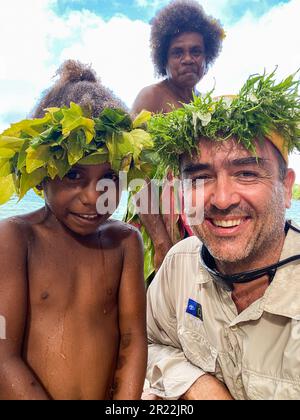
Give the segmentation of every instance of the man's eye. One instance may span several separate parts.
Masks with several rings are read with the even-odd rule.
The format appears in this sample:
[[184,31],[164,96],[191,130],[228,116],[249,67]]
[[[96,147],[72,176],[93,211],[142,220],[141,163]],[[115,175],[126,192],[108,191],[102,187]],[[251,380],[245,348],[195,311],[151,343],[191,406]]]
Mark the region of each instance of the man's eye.
[[74,170],[67,172],[66,178],[70,180],[79,180],[81,177],[79,172]]
[[257,178],[258,176],[258,174],[254,172],[248,171],[242,171],[244,172],[240,172],[235,175],[238,176],[238,177],[247,179],[248,178]]
[[198,175],[195,177],[191,178],[192,184],[194,186],[196,186],[197,182],[203,182],[201,183],[208,181],[212,179],[212,176],[208,174],[200,174],[202,175]]

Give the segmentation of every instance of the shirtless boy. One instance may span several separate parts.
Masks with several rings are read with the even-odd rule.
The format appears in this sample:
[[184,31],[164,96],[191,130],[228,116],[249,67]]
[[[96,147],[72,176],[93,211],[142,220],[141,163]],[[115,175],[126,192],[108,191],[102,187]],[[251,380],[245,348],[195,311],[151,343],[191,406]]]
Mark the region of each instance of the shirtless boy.
[[[132,227],[117,221],[108,220],[110,213],[98,214],[96,209],[97,201],[101,194],[96,187],[99,180],[110,179],[115,183],[118,193],[118,173],[110,163],[113,157],[104,143],[100,144],[102,163],[94,164],[79,160],[80,150],[72,154],[75,164],[70,164],[64,177],[55,176],[55,168],[62,170],[62,161],[68,167],[68,160],[61,155],[56,134],[35,149],[40,155],[36,159],[45,159],[44,163],[30,174],[29,165],[39,165],[30,159],[32,151],[27,150],[26,165],[17,140],[23,141],[25,128],[21,130],[16,124],[0,136],[0,167],[4,168],[5,156],[10,165],[11,173],[17,171],[16,154],[18,158],[16,193],[22,196],[26,189],[37,187],[44,191],[45,207],[33,213],[8,219],[0,223],[0,316],[5,329],[0,336],[0,399],[25,400],[140,399],[144,381],[147,357],[145,323],[145,294],[143,276],[143,248],[139,233]],[[60,70],[60,78],[42,100],[37,110],[57,106],[69,106],[71,101],[81,105],[81,109],[73,104],[75,114],[82,109],[92,110],[92,117],[96,117],[103,109],[120,107],[120,103],[96,78],[93,71],[77,62],[69,61]],[[88,145],[87,139],[83,158],[93,154],[92,145],[96,143],[95,137]],[[78,134],[82,141],[84,132],[88,139],[88,132],[79,128],[70,132],[70,137]],[[4,152],[9,146],[16,153],[9,161]],[[2,175],[7,175],[7,189],[12,177],[2,169]],[[50,155],[40,148],[52,146]],[[49,115],[54,112],[57,121],[60,111],[51,109]],[[70,138],[65,138],[65,144],[70,146]],[[105,149],[107,153],[107,162],[103,158]],[[87,121],[83,116],[83,128]],[[54,159],[54,150],[58,153]]]

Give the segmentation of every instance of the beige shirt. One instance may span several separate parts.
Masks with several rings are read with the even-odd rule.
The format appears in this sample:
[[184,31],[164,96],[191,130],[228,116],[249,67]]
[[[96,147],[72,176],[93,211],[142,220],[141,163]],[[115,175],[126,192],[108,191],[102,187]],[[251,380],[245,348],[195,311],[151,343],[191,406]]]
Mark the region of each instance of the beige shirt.
[[[191,237],[181,242],[172,248],[148,291],[148,315],[149,359],[147,371],[147,378],[153,393],[165,399],[176,399],[183,395],[197,379],[205,373],[212,374],[225,383],[234,399],[240,400],[253,399],[300,399],[300,261],[293,262],[277,270],[276,276],[263,297],[255,302],[239,315],[229,292],[224,290],[215,284],[200,264],[199,255],[201,244],[197,238]],[[285,259],[300,252],[300,234],[289,230],[280,259]],[[200,313],[198,317],[186,312],[189,300],[199,303]]]

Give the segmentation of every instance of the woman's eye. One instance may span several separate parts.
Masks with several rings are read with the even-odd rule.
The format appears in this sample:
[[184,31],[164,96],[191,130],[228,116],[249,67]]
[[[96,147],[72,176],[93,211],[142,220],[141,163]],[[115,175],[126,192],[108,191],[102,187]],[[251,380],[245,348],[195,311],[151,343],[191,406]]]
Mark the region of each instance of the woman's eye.
[[72,180],[79,180],[80,178],[80,173],[78,171],[72,170],[74,171],[69,171],[66,176],[67,179]]
[[203,51],[199,49],[194,49],[196,50],[192,50],[191,54],[195,56],[199,56],[203,54]]
[[174,50],[171,52],[171,56],[175,58],[177,58],[181,56],[182,55],[182,51],[180,50]]

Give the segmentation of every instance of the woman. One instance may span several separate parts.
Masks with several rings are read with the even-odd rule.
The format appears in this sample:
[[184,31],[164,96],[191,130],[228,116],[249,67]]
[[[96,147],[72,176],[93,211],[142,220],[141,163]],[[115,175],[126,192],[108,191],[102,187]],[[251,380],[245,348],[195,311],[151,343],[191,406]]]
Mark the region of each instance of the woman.
[[221,25],[213,18],[206,15],[203,9],[195,0],[175,0],[159,11],[152,21],[151,36],[151,44],[152,58],[157,75],[165,78],[161,81],[145,88],[138,94],[131,111],[135,114],[144,109],[155,113],[171,111],[172,107],[180,107],[182,103],[189,103],[193,98],[193,93],[196,93],[196,86],[220,52],[222,41],[225,35]]
[[[193,99],[193,95],[197,94],[196,85],[202,78],[221,51],[221,47],[225,34],[223,29],[217,20],[206,15],[202,7],[195,0],[175,0],[159,11],[152,21],[151,34],[151,44],[152,58],[157,75],[164,77],[162,81],[142,89],[135,100],[131,112],[135,115],[144,109],[154,113],[168,113],[174,108],[180,108],[183,103],[188,103]],[[145,244],[145,273],[146,279],[154,270],[159,268],[166,254],[173,245],[184,237],[186,233],[190,233],[188,225],[184,221],[184,217],[179,217],[172,204],[171,214],[162,215],[144,214],[139,215],[141,221],[144,226],[142,230]],[[166,198],[174,204],[174,197]],[[132,219],[137,223],[137,216]],[[163,199],[166,192],[163,191]],[[150,241],[146,234],[150,235]],[[154,262],[152,257],[154,253]]]

